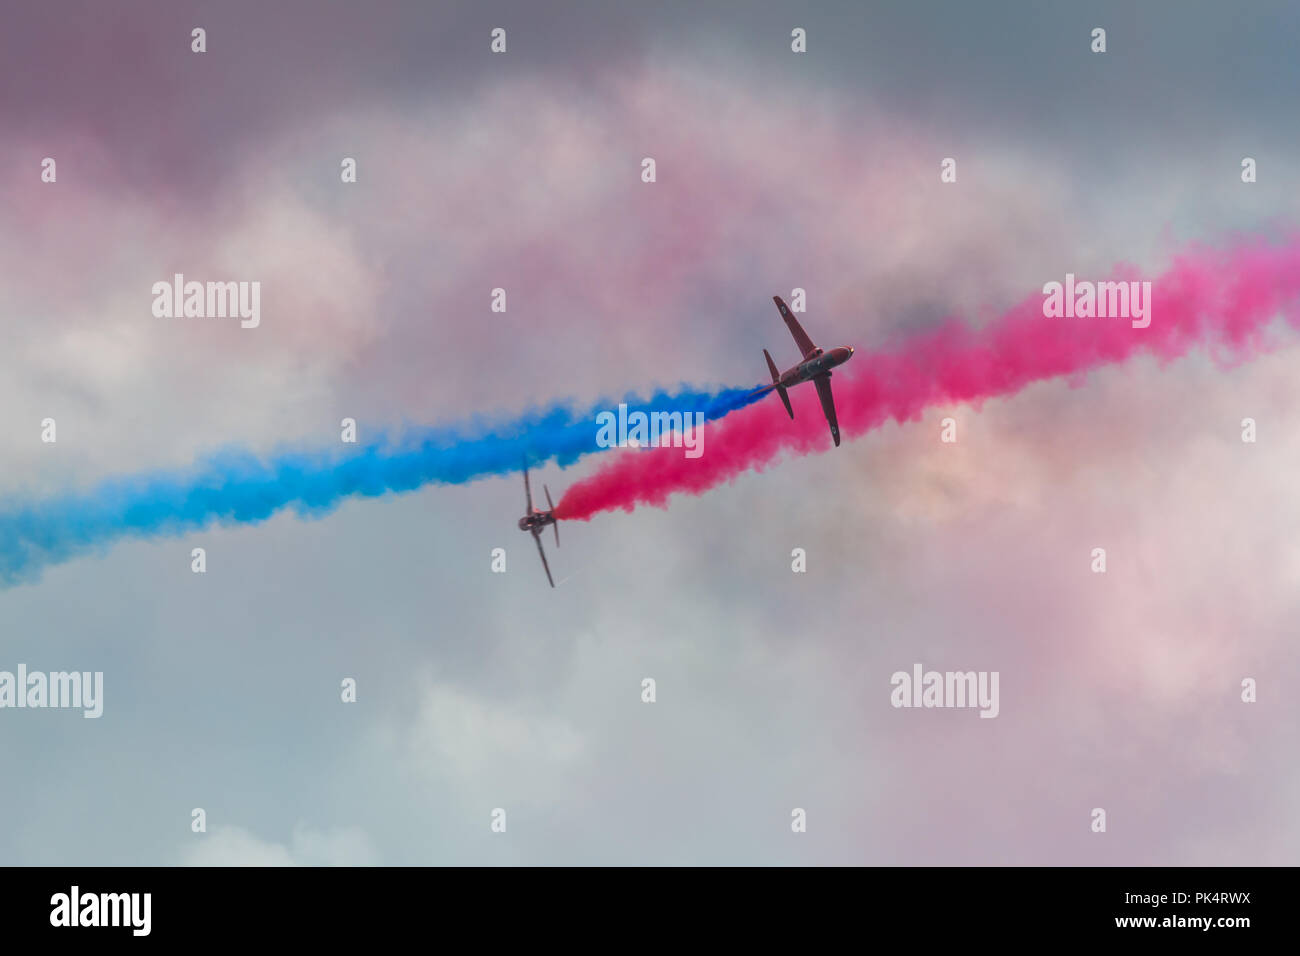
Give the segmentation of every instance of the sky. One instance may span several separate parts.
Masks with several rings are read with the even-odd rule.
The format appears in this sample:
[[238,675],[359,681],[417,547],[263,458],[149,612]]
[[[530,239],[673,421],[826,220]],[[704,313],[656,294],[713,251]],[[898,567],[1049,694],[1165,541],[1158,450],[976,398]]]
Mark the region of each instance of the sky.
[[[777,458],[698,494],[561,524],[552,591],[516,522],[524,502],[517,474],[344,500],[332,510],[111,539],[0,587],[0,670],[103,672],[103,712],[0,708],[0,863],[34,865],[1291,865],[1299,860],[1295,622],[1300,601],[1297,333],[1283,324],[1248,355],[1143,355],[977,402],[935,402],[912,419],[859,429],[841,413],[845,444]],[[770,299],[806,289],[805,327],[819,345],[857,348],[835,383],[866,374],[872,355],[960,324],[976,332],[1065,274],[1162,276],[1186,249],[1288,235],[1299,215],[1293,4],[1256,2],[1249,17],[1215,3],[990,4],[570,3],[168,3],[117,8],[56,0],[11,11],[0,41],[0,520],[41,502],[53,511],[120,478],[190,470],[215,455],[340,453],[340,420],[354,418],[363,443],[428,427],[507,422],[558,402],[584,410],[632,393],[753,386],[798,355]],[[155,317],[151,286],[175,275],[261,282],[261,322]],[[892,707],[892,674],[924,669],[999,673],[1000,713]],[[623,455],[681,454],[608,451],[534,472],[556,495]],[[797,425],[765,398],[771,428],[823,426],[811,387],[791,390]],[[1090,51],[1093,28],[1107,29],[1107,52]],[[1241,182],[1242,158],[1257,160],[1257,182]],[[807,53],[791,52],[793,28],[807,30]],[[356,159],[357,182],[341,182],[342,158]]]

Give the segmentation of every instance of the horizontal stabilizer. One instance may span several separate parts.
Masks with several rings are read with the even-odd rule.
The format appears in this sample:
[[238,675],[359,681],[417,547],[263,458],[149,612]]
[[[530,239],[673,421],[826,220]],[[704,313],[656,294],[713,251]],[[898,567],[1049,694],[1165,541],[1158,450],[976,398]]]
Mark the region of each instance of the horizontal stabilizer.
[[556,546],[559,547],[558,523],[558,519],[554,517],[554,513],[555,507],[550,497],[548,487],[544,485],[544,490],[548,506],[552,519],[552,525],[555,537]]
[[787,411],[791,419],[793,419],[794,415],[788,395],[787,389],[782,386],[775,386]]
[[780,384],[780,374],[769,352],[764,348],[764,354],[771,374],[773,379],[773,388],[778,392],[785,407],[791,419],[795,418],[793,412],[788,396],[787,388]]
[[764,353],[767,364],[774,384],[779,384],[780,380],[780,374],[769,352],[764,348]]

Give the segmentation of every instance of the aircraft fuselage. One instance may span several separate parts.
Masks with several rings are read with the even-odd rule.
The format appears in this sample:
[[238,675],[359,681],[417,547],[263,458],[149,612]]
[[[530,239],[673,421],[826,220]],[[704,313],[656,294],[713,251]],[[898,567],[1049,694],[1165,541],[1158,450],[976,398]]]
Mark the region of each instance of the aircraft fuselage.
[[535,511],[520,518],[518,522],[518,528],[523,531],[539,531],[549,525],[554,524],[556,520],[552,511]]
[[781,374],[779,384],[786,387],[811,380],[818,375],[827,373],[832,369],[847,362],[854,350],[849,347],[837,347],[828,350],[818,349],[802,362]]

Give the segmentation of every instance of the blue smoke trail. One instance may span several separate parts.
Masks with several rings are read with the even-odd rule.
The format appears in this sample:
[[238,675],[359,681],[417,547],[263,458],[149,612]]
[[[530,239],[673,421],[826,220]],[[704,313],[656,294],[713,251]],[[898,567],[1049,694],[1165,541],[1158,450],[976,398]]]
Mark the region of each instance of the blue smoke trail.
[[[123,538],[181,534],[215,524],[257,523],[288,507],[303,517],[319,517],[332,511],[346,498],[408,492],[430,483],[460,484],[482,477],[519,471],[525,459],[532,465],[553,460],[563,467],[598,449],[595,416],[600,411],[615,410],[618,403],[601,403],[582,413],[561,405],[528,412],[513,419],[494,423],[480,417],[457,425],[422,428],[405,433],[399,442],[384,438],[343,453],[293,451],[280,453],[264,461],[238,449],[211,455],[189,472],[158,472],[108,480],[88,492],[0,509],[0,587],[38,578],[41,569]],[[728,389],[713,393],[700,391],[658,392],[645,402],[631,395],[624,399],[629,411],[703,413],[706,421],[715,420],[758,399],[751,389]]]

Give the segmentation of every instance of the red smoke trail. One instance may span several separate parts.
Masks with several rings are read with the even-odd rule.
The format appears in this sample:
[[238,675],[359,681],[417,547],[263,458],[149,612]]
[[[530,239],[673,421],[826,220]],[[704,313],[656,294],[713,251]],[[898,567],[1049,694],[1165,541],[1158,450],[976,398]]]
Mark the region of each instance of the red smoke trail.
[[[833,380],[840,427],[847,437],[864,434],[888,420],[913,421],[930,405],[972,402],[1010,394],[1039,381],[1083,372],[1145,352],[1170,361],[1198,345],[1208,346],[1222,359],[1267,349],[1265,327],[1281,313],[1294,326],[1300,326],[1300,236],[1274,246],[1258,240],[1219,250],[1198,247],[1176,259],[1169,270],[1151,282],[1151,325],[1137,329],[1125,318],[1045,318],[1042,293],[1034,294],[985,327],[974,329],[956,322],[906,340],[891,349],[871,354],[861,349]],[[666,508],[671,493],[700,494],[752,468],[760,469],[785,452],[801,455],[830,448],[830,435],[810,384],[795,390],[798,418],[791,422],[775,398],[744,408],[707,427],[703,456],[692,460],[674,450],[626,451],[569,488],[555,511],[565,520],[587,520],[599,512],[648,504]],[[1110,279],[1140,279],[1132,269],[1125,268]]]

